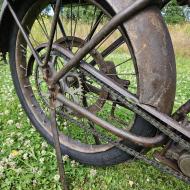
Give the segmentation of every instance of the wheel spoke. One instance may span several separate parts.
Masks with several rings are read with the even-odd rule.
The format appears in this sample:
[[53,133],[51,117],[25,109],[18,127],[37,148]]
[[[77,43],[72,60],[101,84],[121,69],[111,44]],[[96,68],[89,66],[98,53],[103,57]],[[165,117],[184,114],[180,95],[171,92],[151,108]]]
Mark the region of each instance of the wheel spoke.
[[44,64],[42,65],[46,66],[48,63],[50,56],[53,43],[55,35],[56,29],[57,29],[57,25],[58,21],[61,8],[61,0],[57,0],[59,1],[56,1],[55,9],[52,23],[51,25],[50,38],[48,42],[48,45],[46,55],[44,60]]
[[[100,44],[96,47],[96,51],[98,51],[98,50],[110,37],[116,30],[116,29],[112,31]],[[91,56],[90,54],[86,59],[85,57],[85,61],[87,61]]]
[[[91,24],[91,28],[89,33],[85,40],[84,39],[84,43],[90,41],[97,29],[100,23],[103,18],[103,13],[102,10],[96,19],[95,23],[94,24],[94,19]],[[84,44],[81,44],[78,49],[75,53],[76,54]]]
[[76,32],[78,20],[80,15],[79,14],[79,8],[80,0],[79,1],[77,9],[77,18],[75,18],[75,23],[73,35],[71,45],[71,50],[73,47],[73,43]]
[[97,18],[96,23],[95,21],[93,28],[92,26],[88,36],[87,37],[85,41],[89,41],[93,36],[99,25],[103,17],[103,12],[100,12],[99,16]]
[[71,22],[70,31],[70,35],[73,36],[73,5],[71,1],[70,8],[70,16]]
[[41,28],[41,30],[46,37],[48,41],[50,39],[49,36],[44,29],[40,21],[39,22],[39,18],[37,18],[37,21],[39,25]]
[[[112,53],[124,43],[123,37],[122,36],[120,37],[115,41],[107,48],[101,53],[101,55],[104,59],[105,58],[111,54]],[[93,60],[88,64],[95,65],[95,61]]]
[[40,16],[40,17],[42,21],[43,29],[46,34],[49,40],[49,38],[48,31],[43,17],[41,13]]
[[58,25],[62,34],[63,38],[67,39],[67,36],[64,28],[61,20],[59,16],[58,21]]
[[104,58],[111,54],[112,53],[119,47],[124,43],[123,37],[122,36],[120,37],[115,41],[107,48],[102,52],[102,57],[104,57]]
[[[28,26],[26,28],[27,28],[27,32],[30,33],[30,35],[29,37],[33,42],[36,45],[36,47],[41,44],[37,40],[36,41],[34,37],[32,32],[30,33],[30,30]],[[31,37],[31,38],[30,37]]]
[[[27,32],[39,53],[40,58],[45,62],[45,57],[49,54],[47,68],[40,65],[33,59],[29,62],[28,58],[31,54],[27,44],[21,40],[23,38],[18,38],[23,45],[17,51],[19,66],[22,76],[18,78],[25,77],[23,70],[27,70],[26,61],[29,65],[31,74],[26,80],[30,82],[25,82],[21,89],[29,95],[25,98],[35,107],[31,108],[32,113],[40,123],[41,127],[49,127],[50,117],[49,113],[50,109],[49,101],[50,91],[49,84],[46,82],[51,80],[49,73],[53,75],[66,66],[69,61],[68,54],[80,49],[84,44],[89,42],[99,31],[107,23],[109,18],[105,11],[92,3],[85,4],[83,0],[64,2],[64,9],[62,5],[58,6],[63,11],[55,11],[55,7],[50,0],[46,7],[40,7],[42,11],[35,14],[29,14],[31,19],[26,19]],[[111,114],[116,118],[121,118],[121,120],[112,118],[111,122],[119,128],[125,128],[129,120],[127,115],[130,110],[125,106],[115,97],[107,91],[103,84],[99,84],[93,77],[84,74],[80,67],[73,69],[60,79],[56,86],[58,91],[64,96],[74,103],[90,111],[99,117],[104,119],[105,121],[110,122]],[[58,99],[55,103],[57,118],[61,136],[72,149],[72,141],[76,143],[77,151],[85,147],[85,151],[92,153],[94,146],[95,152],[104,151],[104,145],[107,149],[107,142],[101,140],[95,135],[88,133],[88,130],[79,128],[76,123],[79,122],[95,131],[108,134],[108,132],[102,129],[86,117],[81,116],[81,115],[63,104]],[[95,52],[89,52],[84,59],[91,63],[99,72],[103,72],[113,80],[121,82],[122,87],[127,89],[126,80],[119,78],[125,75],[127,76],[122,78],[133,79],[133,77],[127,75],[135,75],[128,64],[126,70],[120,68],[124,68],[124,64],[133,60],[129,54],[124,59],[122,55],[118,60],[115,53],[119,49],[123,50],[123,46],[125,41],[118,29],[116,28],[113,32],[104,38],[96,47]],[[66,114],[77,122],[74,123],[64,117],[64,114]],[[49,42],[50,52],[43,43]],[[23,51],[25,61],[22,60],[20,55]],[[58,46],[50,46],[52,38],[54,43]],[[37,36],[40,31],[42,35],[42,39]],[[116,68],[120,66],[117,71],[111,68]],[[113,104],[117,106],[112,110]],[[53,37],[53,26],[55,27]],[[111,60],[109,65],[108,57]],[[26,88],[26,84],[31,86]],[[54,23],[56,17],[56,26]],[[63,115],[58,111],[62,111]],[[32,25],[32,22],[37,23]],[[65,125],[65,118],[67,122]],[[51,9],[51,11],[45,11]]]
[[105,74],[108,76],[128,76],[129,75],[136,76],[136,74],[134,73],[121,73],[117,74]]
[[132,60],[132,58],[130,58],[116,65],[115,68],[116,68],[124,64],[125,63],[126,63]]

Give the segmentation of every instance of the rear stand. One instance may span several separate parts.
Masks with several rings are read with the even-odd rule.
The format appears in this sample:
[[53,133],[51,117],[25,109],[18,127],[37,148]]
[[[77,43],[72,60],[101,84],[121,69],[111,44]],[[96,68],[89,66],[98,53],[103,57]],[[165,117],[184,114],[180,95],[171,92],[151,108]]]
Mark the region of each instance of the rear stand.
[[51,124],[51,128],[53,136],[54,144],[56,152],[57,163],[59,171],[60,177],[60,182],[63,190],[68,190],[68,188],[65,175],[64,167],[64,163],[62,157],[61,149],[60,144],[58,131],[56,119],[56,101],[54,97],[54,92],[51,93],[50,102],[50,108]]

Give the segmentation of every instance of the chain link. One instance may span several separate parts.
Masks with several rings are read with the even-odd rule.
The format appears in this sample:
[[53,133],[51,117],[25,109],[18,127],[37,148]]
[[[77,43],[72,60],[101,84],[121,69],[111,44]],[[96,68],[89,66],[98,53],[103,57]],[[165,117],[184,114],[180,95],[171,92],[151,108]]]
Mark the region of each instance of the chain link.
[[190,184],[190,178],[189,178],[167,166],[163,166],[162,164],[155,160],[147,158],[147,157],[140,153],[128,147],[120,142],[116,141],[105,135],[98,132],[92,128],[86,126],[78,121],[77,121],[73,119],[69,116],[63,112],[60,111],[60,112],[64,118],[75,124],[86,131],[87,133],[95,135],[100,139],[103,141],[106,141],[116,147],[128,154],[132,156],[137,159],[141,160],[150,165],[155,167],[161,171],[168,174],[172,175],[181,180],[185,182]]
[[[189,150],[190,150],[190,143],[183,139],[169,128],[169,127],[164,125],[133,103],[128,101],[127,99],[120,94],[119,94],[102,82],[83,69],[81,69],[84,75],[87,75],[95,80],[105,88],[111,95],[117,99],[131,110],[146,120],[151,124],[154,126],[177,143],[179,143],[184,149]],[[142,154],[132,149],[125,145],[120,142],[114,141],[109,137],[102,134],[101,134],[93,129],[81,124],[81,123],[71,118],[63,113],[66,118],[72,122],[76,124],[87,131],[91,134],[93,134],[99,137],[100,139],[105,140],[116,147],[130,155],[136,158],[145,162],[146,163],[155,167],[161,171],[168,174],[172,175],[181,180],[185,182],[190,184],[190,178],[186,177],[182,173],[178,172],[171,168],[158,162],[158,161],[151,159],[148,158]]]
[[140,108],[136,105],[133,103],[128,101],[123,95],[119,94],[105,84],[104,84],[96,78],[93,76],[92,76],[86,71],[82,69],[83,73],[87,75],[95,80],[100,84],[104,86],[105,90],[107,90],[113,97],[117,99],[122,103],[125,105],[131,110],[140,116],[154,126],[169,137],[175,142],[182,146],[184,149],[189,150],[190,150],[190,143],[183,139],[182,139],[180,135],[178,135],[169,128],[169,126],[166,126],[164,125],[149,114],[147,114],[144,110]]
[[[182,173],[178,172],[171,168],[167,166],[162,164],[156,160],[147,158],[146,156],[127,146],[121,143],[122,142],[115,141],[111,138],[101,133],[90,127],[86,126],[78,121],[72,118],[62,111],[56,111],[58,112],[66,119],[75,124],[86,131],[87,132],[96,136],[100,139],[109,143],[130,155],[135,158],[141,160],[146,163],[157,168],[158,169],[163,172],[174,176],[179,179],[185,182],[190,184],[190,178],[186,177]],[[111,95],[113,97],[118,100],[125,105],[131,110],[146,120],[162,132],[168,136],[174,141],[179,144],[185,149],[189,150],[190,148],[190,143],[189,143],[183,139],[178,135],[171,130],[168,126],[164,126],[162,123],[157,120],[133,103],[128,101],[127,99],[120,94],[119,94],[96,78],[88,73],[88,72],[82,69],[83,74],[87,75],[95,80],[100,84],[103,85],[104,89],[108,91]]]

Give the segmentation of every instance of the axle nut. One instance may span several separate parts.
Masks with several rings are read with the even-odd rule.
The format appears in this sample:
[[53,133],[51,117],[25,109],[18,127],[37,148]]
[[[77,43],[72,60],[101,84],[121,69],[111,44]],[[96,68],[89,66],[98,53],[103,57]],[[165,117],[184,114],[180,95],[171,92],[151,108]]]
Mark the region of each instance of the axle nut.
[[180,169],[183,173],[185,175],[189,177],[190,177],[190,153],[185,153],[180,156],[178,161],[178,165]]

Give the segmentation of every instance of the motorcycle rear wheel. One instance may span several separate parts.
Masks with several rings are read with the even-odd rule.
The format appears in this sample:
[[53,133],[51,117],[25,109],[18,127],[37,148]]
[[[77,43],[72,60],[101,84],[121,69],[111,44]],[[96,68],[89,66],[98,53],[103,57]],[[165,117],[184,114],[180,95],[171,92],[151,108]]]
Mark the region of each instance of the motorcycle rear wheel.
[[[33,84],[26,75],[26,68],[28,68],[28,56],[27,52],[28,50],[27,45],[24,40],[16,25],[15,24],[13,31],[10,48],[10,62],[12,77],[18,96],[23,107],[28,116],[35,127],[46,140],[51,144],[53,144],[52,134],[49,125],[48,116],[42,113],[42,100],[35,98]],[[67,155],[81,163],[98,166],[104,166],[116,164],[129,160],[132,157],[110,144],[93,144],[83,143],[79,144],[76,139],[68,139],[65,136],[61,141],[61,145],[62,153]],[[50,15],[46,15],[47,17],[51,17],[52,12],[48,12],[48,8],[50,7],[52,2],[48,0],[42,2],[34,0],[30,0],[25,2],[19,10],[18,15],[29,34],[31,39],[33,39],[33,44],[38,43],[37,36],[32,35],[32,27],[35,22],[39,22],[38,18],[44,15],[46,10]],[[128,48],[127,52],[131,55],[136,78],[137,84],[136,95],[140,97],[141,90],[139,91],[140,86],[139,79],[139,75],[143,76],[146,81],[150,80],[149,76],[146,76],[138,67],[137,61],[140,62],[137,58],[138,51],[141,51],[147,54],[147,49],[135,50],[132,44],[136,42],[131,41],[130,34],[128,35],[123,26],[120,27],[121,34],[125,40],[125,43]],[[138,116],[136,116],[129,131],[137,135],[147,137],[153,137],[156,133],[156,129],[146,121]],[[102,21],[102,23],[106,22],[108,18],[112,17],[115,13],[116,7],[111,7],[104,3],[99,2],[97,7],[96,1],[90,1],[90,5],[94,7],[100,11],[102,11],[105,16],[105,21]],[[63,1],[66,10],[70,8],[71,14],[67,15],[72,22],[76,21],[78,15],[72,13],[72,9],[78,9],[73,6],[77,1]],[[174,99],[172,96],[171,99],[167,102],[166,111],[159,107],[164,102],[159,102],[157,108],[162,110],[164,112],[170,112]],[[143,148],[128,142],[123,142],[132,148],[141,151]],[[72,40],[70,44],[74,45],[75,43],[73,34],[75,29],[71,29],[71,36]],[[35,72],[39,74],[40,72],[38,68],[34,69],[35,65],[33,65],[31,73]],[[43,36],[48,35],[48,29],[44,27]],[[52,51],[52,56],[59,57],[56,53]],[[41,25],[47,24],[43,21],[41,20]],[[167,85],[163,88],[171,90]],[[72,115],[70,110],[66,109],[69,114]],[[158,9],[152,10],[156,12],[158,15]],[[149,66],[150,71],[154,69]],[[81,45],[76,45],[78,49]],[[85,38],[81,40],[85,42]],[[140,44],[139,47],[144,45]],[[125,6],[124,2],[122,6]],[[141,64],[144,64],[143,60]],[[45,96],[41,98],[45,99]],[[145,32],[146,28],[144,28]]]

